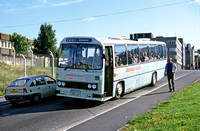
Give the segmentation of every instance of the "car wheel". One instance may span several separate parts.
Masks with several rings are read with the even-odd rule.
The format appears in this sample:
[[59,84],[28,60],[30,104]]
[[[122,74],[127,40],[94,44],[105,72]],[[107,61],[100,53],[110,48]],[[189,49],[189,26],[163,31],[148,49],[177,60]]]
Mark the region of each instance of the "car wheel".
[[34,95],[33,100],[33,101],[35,104],[39,103],[40,99],[40,96],[38,95]]
[[117,99],[123,96],[123,87],[122,83],[118,83],[116,86],[116,90],[115,99]]
[[9,102],[13,105],[11,106],[17,106],[19,102],[17,101],[11,101]]

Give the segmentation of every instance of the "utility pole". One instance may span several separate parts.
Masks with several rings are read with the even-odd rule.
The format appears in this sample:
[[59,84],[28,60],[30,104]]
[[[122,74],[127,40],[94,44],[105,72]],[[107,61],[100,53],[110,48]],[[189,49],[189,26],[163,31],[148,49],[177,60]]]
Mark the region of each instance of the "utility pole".
[[14,46],[13,47],[13,64],[15,67],[15,54],[16,54]]
[[22,56],[24,60],[24,77],[26,77],[26,59],[23,54]]
[[50,54],[52,58],[52,78],[54,78],[54,56],[52,52],[50,50]]
[[30,47],[31,55],[31,67],[33,67],[33,52],[31,48]]

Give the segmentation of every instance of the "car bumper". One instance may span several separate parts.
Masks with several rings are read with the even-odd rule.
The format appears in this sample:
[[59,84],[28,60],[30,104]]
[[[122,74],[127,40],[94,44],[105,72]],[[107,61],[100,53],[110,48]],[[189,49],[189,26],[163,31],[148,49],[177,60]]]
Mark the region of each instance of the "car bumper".
[[31,100],[33,98],[33,94],[28,94],[30,95],[5,95],[5,99],[8,100],[14,101],[18,101]]

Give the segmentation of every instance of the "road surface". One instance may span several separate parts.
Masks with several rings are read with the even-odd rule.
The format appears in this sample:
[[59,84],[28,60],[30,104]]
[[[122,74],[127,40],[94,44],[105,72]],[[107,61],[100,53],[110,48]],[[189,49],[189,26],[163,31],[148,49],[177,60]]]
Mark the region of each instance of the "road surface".
[[146,112],[151,109],[159,103],[166,100],[176,93],[194,82],[200,78],[200,71],[194,70],[188,71],[178,71],[176,74],[175,88],[175,92],[170,92],[167,83],[167,79],[166,77],[162,79],[154,86],[145,87],[141,89],[126,95],[118,100],[111,100],[104,103],[103,104],[98,102],[67,98],[59,98],[53,97],[42,101],[38,105],[33,105],[29,102],[24,102],[15,107],[1,99],[0,104],[0,130],[5,131],[22,131],[26,130],[49,131],[65,130],[76,131],[115,131],[119,129],[127,123],[131,119],[136,116],[140,115]]

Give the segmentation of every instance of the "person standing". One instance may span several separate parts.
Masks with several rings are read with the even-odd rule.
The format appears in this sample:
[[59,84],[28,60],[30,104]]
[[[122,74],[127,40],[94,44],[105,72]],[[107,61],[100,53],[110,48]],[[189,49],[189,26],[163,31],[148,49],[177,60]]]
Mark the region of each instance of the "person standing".
[[168,58],[168,62],[165,67],[165,76],[167,76],[168,80],[169,88],[169,92],[173,91],[173,93],[175,89],[174,88],[174,81],[175,73],[177,69],[176,65],[173,61],[172,63],[172,58]]

